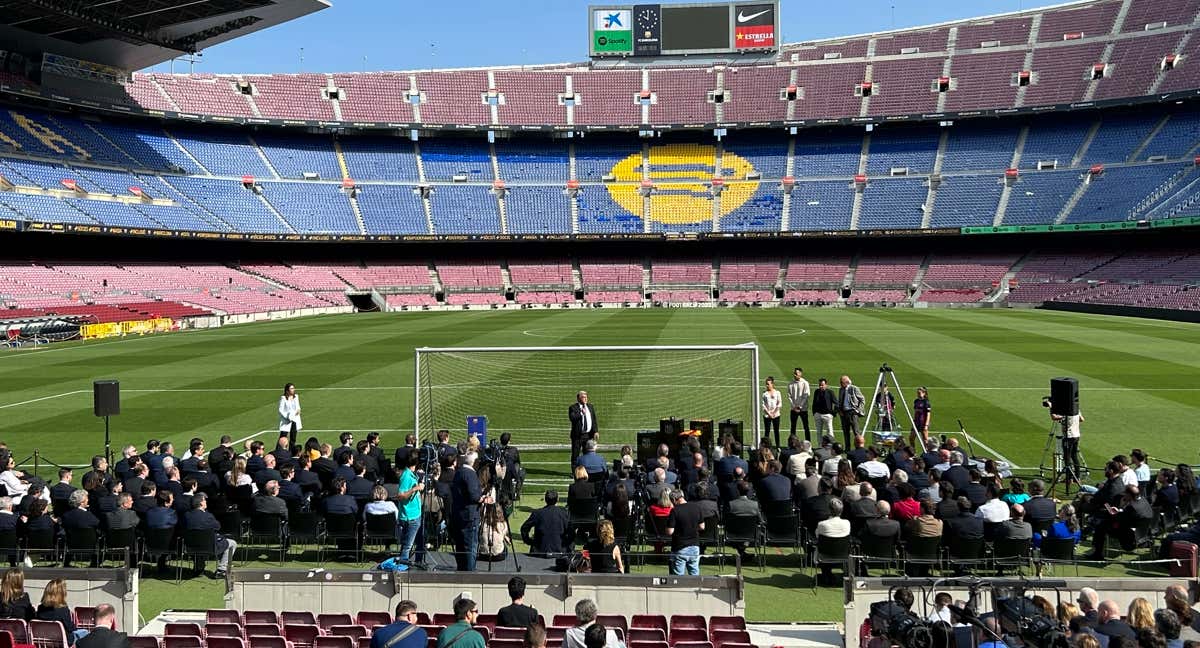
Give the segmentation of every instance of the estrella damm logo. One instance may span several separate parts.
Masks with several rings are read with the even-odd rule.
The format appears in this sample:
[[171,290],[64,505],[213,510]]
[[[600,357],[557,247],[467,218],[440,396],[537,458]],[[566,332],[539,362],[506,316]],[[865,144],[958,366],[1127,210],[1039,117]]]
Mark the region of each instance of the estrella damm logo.
[[[711,145],[691,144],[668,144],[649,147],[649,177],[655,184],[656,190],[650,197],[650,220],[673,224],[701,223],[730,213],[750,200],[760,183],[743,179],[755,170],[750,162],[737,154],[727,151],[723,152],[721,176],[727,180],[720,200],[720,214],[714,214],[714,201],[706,184],[715,176],[715,147]],[[607,187],[612,199],[629,212],[643,217],[643,200],[637,184],[611,184]],[[640,152],[622,159],[612,167],[611,172],[618,183],[639,183],[643,177],[643,160]]]

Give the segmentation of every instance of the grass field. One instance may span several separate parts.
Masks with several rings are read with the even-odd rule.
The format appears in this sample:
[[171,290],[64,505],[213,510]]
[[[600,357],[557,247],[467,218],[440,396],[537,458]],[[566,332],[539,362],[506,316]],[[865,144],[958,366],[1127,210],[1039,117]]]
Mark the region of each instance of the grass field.
[[[421,346],[732,344],[753,341],[761,346],[762,375],[788,376],[792,366],[803,365],[810,380],[848,373],[869,393],[883,361],[893,366],[910,400],[917,385],[929,386],[936,431],[956,431],[959,418],[978,442],[977,453],[1005,457],[1025,471],[1038,465],[1048,429],[1047,412],[1039,405],[1053,375],[1078,377],[1085,416],[1083,454],[1094,469],[1108,456],[1140,446],[1156,458],[1192,462],[1197,448],[1189,429],[1200,413],[1200,326],[1178,323],[1027,310],[769,310],[683,309],[374,314],[319,317],[141,338],[68,344],[0,353],[0,437],[22,458],[37,449],[46,461],[78,465],[103,448],[103,423],[91,415],[91,380],[116,377],[122,384],[122,414],[112,419],[113,448],[154,438],[174,440],[182,449],[193,435],[213,444],[222,433],[241,440],[273,428],[278,391],[286,380],[299,385],[306,431],[334,443],[340,430],[384,430],[384,445],[392,448],[413,425],[413,348]],[[779,556],[767,571],[747,574],[748,617],[759,620],[805,620],[838,618],[838,592],[779,596],[809,582]],[[143,612],[149,615],[164,607],[200,607],[220,604],[220,589],[209,583],[146,582]],[[514,521],[518,526],[542,488],[566,484],[564,452],[528,453],[530,491]],[[564,385],[549,407],[565,409],[579,385]],[[599,400],[596,404],[600,426],[616,406]],[[507,404],[501,396],[493,406],[502,413]]]

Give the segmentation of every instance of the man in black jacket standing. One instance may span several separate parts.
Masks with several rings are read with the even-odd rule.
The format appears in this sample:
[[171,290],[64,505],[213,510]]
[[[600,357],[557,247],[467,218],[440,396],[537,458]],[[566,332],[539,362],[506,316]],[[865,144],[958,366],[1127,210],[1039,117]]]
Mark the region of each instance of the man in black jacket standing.
[[458,571],[474,571],[478,548],[478,530],[481,522],[480,513],[480,504],[493,504],[494,502],[483,499],[481,488],[474,466],[477,457],[475,453],[469,452],[462,456],[451,486],[452,502],[450,523],[455,543],[455,556]]
[[575,465],[576,460],[582,452],[585,442],[595,437],[598,432],[597,420],[594,407],[589,401],[587,391],[578,391],[577,396],[577,402],[569,407],[568,413],[571,424],[571,467]]

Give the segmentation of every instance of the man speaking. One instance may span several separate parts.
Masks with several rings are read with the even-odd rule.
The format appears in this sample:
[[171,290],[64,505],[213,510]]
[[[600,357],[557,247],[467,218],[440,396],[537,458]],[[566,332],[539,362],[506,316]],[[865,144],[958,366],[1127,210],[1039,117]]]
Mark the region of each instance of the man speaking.
[[568,413],[571,424],[571,465],[574,466],[577,459],[582,453],[584,444],[589,440],[595,437],[597,433],[596,415],[593,407],[588,400],[588,395],[586,391],[578,391],[577,396],[577,402],[569,408]]

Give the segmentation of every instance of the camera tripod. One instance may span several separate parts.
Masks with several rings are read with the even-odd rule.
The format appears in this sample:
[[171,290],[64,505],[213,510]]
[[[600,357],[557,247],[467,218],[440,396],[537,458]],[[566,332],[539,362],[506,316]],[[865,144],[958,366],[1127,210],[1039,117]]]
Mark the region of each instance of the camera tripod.
[[[882,390],[887,384],[886,376],[890,376],[892,385],[895,391],[891,395],[893,400],[899,401],[907,418],[910,430],[915,430],[915,423],[910,409],[903,396],[903,391],[894,371],[885,363],[880,366],[877,379],[871,399],[866,403],[868,410],[861,429],[865,431],[870,430],[875,438],[892,442],[901,436],[900,428],[894,412],[894,405],[890,407],[887,401],[879,402]],[[871,428],[872,416],[875,416],[875,429]]]
[[[1053,471],[1054,475],[1047,488],[1047,494],[1052,494],[1056,486],[1061,483],[1064,488],[1064,494],[1069,495],[1072,482],[1078,490],[1082,490],[1081,476],[1090,472],[1086,462],[1076,446],[1075,455],[1078,459],[1079,468],[1077,473],[1075,467],[1067,461],[1066,455],[1063,451],[1063,443],[1066,439],[1068,421],[1065,417],[1060,420],[1052,420],[1048,431],[1039,469],[1039,475],[1044,477],[1047,470]],[[1047,467],[1046,460],[1050,455],[1052,464]]]

